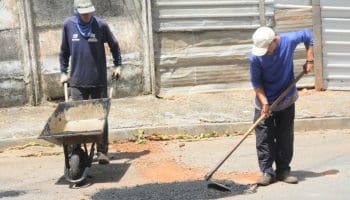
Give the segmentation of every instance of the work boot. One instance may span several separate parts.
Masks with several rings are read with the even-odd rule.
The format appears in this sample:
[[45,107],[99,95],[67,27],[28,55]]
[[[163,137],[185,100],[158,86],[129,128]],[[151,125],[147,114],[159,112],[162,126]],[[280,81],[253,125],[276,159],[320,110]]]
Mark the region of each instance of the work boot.
[[99,163],[100,164],[104,165],[105,164],[109,164],[109,159],[106,154],[99,152],[97,154],[97,159]]
[[291,184],[295,184],[298,183],[298,178],[294,176],[291,175],[289,171],[284,171],[284,172],[277,174],[277,178],[279,181],[283,181],[283,182]]
[[274,181],[274,177],[271,175],[267,173],[263,173],[263,174],[259,179],[257,183],[258,185],[262,186],[266,186],[270,184]]

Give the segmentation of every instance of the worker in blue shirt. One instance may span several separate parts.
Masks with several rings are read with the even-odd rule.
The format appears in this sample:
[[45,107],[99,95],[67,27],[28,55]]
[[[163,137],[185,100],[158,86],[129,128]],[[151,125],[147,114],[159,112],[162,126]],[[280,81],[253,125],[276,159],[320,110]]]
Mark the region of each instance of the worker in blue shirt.
[[[262,175],[258,181],[258,185],[268,185],[276,180],[276,179],[288,183],[298,183],[298,178],[290,174],[291,169],[290,166],[293,154],[294,133],[295,103],[298,97],[297,90],[295,86],[283,100],[278,105],[274,110],[270,110],[270,106],[294,79],[294,67],[293,62],[294,52],[298,44],[304,43],[306,50],[306,63],[304,67],[305,72],[310,72],[313,68],[314,64],[313,45],[314,43],[312,34],[309,30],[305,29],[299,31],[277,34],[269,27],[259,27],[253,35],[253,46],[250,58],[250,66],[251,82],[256,94],[255,103],[255,109],[254,122],[264,113],[267,117],[255,128],[256,136],[256,145],[259,167],[262,173]],[[276,170],[273,169],[273,163],[275,163]]]
[[[67,18],[64,22],[62,34],[62,42],[59,57],[62,83],[69,82],[72,100],[85,100],[90,98],[94,99],[107,97],[107,73],[106,58],[104,44],[107,43],[113,56],[113,62],[114,64],[113,75],[116,79],[120,77],[121,55],[118,42],[112,33],[109,27],[105,21],[93,15],[95,8],[90,0],[74,0],[74,16]],[[104,129],[102,143],[97,145],[97,155],[100,164],[109,164],[109,158],[107,157],[108,147],[108,123],[106,123]],[[70,64],[70,70],[67,69]]]

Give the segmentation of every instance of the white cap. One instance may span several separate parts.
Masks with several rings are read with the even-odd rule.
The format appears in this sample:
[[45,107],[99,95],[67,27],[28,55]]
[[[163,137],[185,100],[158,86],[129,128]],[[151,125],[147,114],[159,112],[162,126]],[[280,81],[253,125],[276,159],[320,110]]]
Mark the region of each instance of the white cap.
[[91,0],[74,0],[74,8],[77,9],[78,13],[81,14],[86,14],[95,12],[95,8],[92,3]]
[[275,35],[275,33],[271,28],[267,27],[259,27],[255,32],[252,37],[254,45],[252,49],[252,54],[257,56],[261,56],[265,55],[269,47],[269,46],[273,40]]

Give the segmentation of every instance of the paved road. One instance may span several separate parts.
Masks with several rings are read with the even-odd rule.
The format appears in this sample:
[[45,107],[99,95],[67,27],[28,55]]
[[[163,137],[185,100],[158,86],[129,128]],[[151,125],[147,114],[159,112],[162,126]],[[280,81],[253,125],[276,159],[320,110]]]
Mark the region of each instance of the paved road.
[[254,137],[250,136],[225,164],[220,169],[217,174],[221,179],[227,177],[236,184],[235,193],[219,193],[206,189],[206,183],[200,179],[208,170],[212,168],[239,138],[218,138],[193,142],[173,141],[153,143],[153,147],[158,145],[162,151],[163,157],[175,163],[179,166],[185,166],[191,169],[194,178],[187,174],[188,181],[185,176],[167,183],[157,178],[152,181],[142,173],[150,168],[156,171],[156,166],[164,162],[153,150],[150,151],[140,148],[136,152],[127,154],[111,152],[112,160],[111,165],[101,166],[94,163],[91,169],[89,183],[83,187],[77,188],[67,183],[62,176],[63,170],[63,158],[61,147],[50,147],[36,146],[23,149],[6,150],[0,154],[0,199],[20,200],[41,199],[165,199],[218,199],[227,195],[224,199],[326,199],[349,199],[350,175],[350,130],[331,130],[333,131],[300,132],[296,134],[295,156],[292,164],[293,172],[301,181],[296,185],[288,185],[284,183],[278,182],[266,187],[259,187],[255,189],[249,184],[253,183],[258,170],[254,146],[255,144]]

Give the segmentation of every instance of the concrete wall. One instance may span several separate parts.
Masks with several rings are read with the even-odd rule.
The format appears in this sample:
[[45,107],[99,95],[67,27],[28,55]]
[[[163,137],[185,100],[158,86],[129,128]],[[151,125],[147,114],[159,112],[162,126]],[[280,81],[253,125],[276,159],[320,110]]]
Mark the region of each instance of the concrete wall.
[[[93,0],[96,10],[95,15],[100,17],[107,21],[112,31],[118,40],[121,48],[123,61],[122,78],[117,84],[115,97],[119,97],[139,95],[144,93],[143,58],[142,24],[141,13],[141,1],[134,0],[130,1],[122,0]],[[60,97],[63,95],[62,89],[59,83],[59,67],[58,56],[60,44],[62,23],[65,18],[72,15],[73,1],[71,0],[50,1],[32,0],[33,4],[34,22],[37,30],[38,56],[42,77],[42,90],[44,98],[48,99]],[[106,46],[108,68],[113,65],[111,55],[107,45]]]
[[25,84],[23,80],[24,72],[23,67],[21,62],[20,39],[20,26],[18,22],[19,20],[19,8],[16,0],[2,0],[0,3],[0,68],[0,107],[18,105],[26,103],[26,93]]
[[[4,107],[20,105],[27,103],[34,105],[40,104],[44,101],[52,99],[61,98],[63,95],[62,87],[59,82],[59,64],[58,57],[61,38],[61,34],[62,24],[65,18],[72,15],[73,0],[52,0],[48,1],[36,0],[0,0],[0,43],[1,47],[0,58],[0,107]],[[100,17],[107,21],[120,44],[123,62],[122,79],[118,81],[114,97],[134,96],[149,92],[145,89],[144,66],[144,49],[143,45],[144,33],[142,25],[143,0],[92,0],[95,6],[97,11],[95,15]],[[113,65],[111,55],[107,45],[106,46],[108,68]]]

